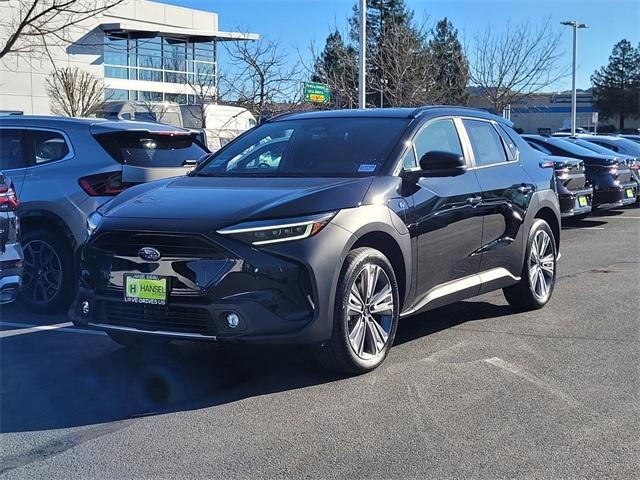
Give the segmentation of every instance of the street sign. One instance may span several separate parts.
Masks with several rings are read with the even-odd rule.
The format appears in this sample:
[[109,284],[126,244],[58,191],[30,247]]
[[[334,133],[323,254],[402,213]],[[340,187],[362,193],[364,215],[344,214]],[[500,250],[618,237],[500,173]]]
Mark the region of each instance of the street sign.
[[328,85],[323,83],[311,82],[303,82],[303,90],[305,101],[309,102],[318,103],[328,103],[330,100],[330,93]]

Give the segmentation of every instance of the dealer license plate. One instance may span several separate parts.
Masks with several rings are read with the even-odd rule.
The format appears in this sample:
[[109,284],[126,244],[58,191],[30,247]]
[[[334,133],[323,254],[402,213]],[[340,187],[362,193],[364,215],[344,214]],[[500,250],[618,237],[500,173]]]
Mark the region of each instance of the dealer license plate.
[[586,207],[588,204],[587,198],[584,196],[579,196],[578,198],[578,202],[580,207]]
[[632,198],[636,195],[634,195],[634,190],[631,188],[627,188],[626,190],[626,194],[627,198]]
[[158,305],[166,305],[168,296],[169,277],[147,274],[124,274],[124,298],[125,302],[136,303],[142,303]]

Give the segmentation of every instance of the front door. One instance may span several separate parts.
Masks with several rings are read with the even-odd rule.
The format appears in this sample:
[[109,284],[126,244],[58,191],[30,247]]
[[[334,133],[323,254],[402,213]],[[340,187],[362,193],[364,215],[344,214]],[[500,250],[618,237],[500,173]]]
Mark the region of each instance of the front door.
[[[415,239],[417,254],[416,281],[416,301],[410,311],[419,311],[478,294],[479,286],[476,277],[480,262],[479,250],[482,236],[482,217],[477,207],[481,199],[480,186],[474,171],[470,170],[456,177],[436,177],[422,178],[418,181],[413,194],[413,208],[410,214],[410,232]],[[415,136],[413,148],[405,159],[405,169],[418,166],[417,160],[430,151],[447,151],[466,156],[461,143],[456,122],[453,118],[440,118],[428,122]]]

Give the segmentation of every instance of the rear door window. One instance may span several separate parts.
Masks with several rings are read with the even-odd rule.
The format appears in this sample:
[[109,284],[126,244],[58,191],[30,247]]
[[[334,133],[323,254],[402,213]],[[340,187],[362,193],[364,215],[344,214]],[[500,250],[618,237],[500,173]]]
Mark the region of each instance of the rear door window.
[[96,140],[109,154],[115,160],[121,164],[138,167],[182,167],[188,162],[196,161],[208,152],[198,144],[190,134],[184,133],[167,132],[155,133],[136,131],[121,131],[117,132],[95,134]]
[[71,149],[65,138],[60,132],[45,130],[36,130],[29,129],[27,132],[28,156],[30,165],[38,165],[65,159],[70,155]]
[[23,168],[27,167],[24,140],[24,130],[19,128],[2,128],[0,131],[0,170],[7,170]]
[[472,147],[474,154],[476,166],[487,166],[506,162],[507,158],[503,142],[491,122],[479,120],[464,119],[463,123],[467,131]]

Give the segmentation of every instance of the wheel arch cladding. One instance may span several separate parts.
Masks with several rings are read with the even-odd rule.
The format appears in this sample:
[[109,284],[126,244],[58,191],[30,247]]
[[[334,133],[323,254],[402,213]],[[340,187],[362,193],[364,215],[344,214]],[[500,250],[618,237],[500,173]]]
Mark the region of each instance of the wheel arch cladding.
[[380,251],[390,262],[395,274],[400,294],[400,309],[402,309],[407,291],[407,274],[404,255],[400,247],[394,238],[387,233],[380,231],[374,231],[363,234],[351,247],[351,250],[363,247],[369,247]]
[[556,250],[559,251],[560,243],[560,225],[556,215],[551,208],[547,207],[542,207],[536,214],[534,218],[538,218],[544,220],[550,227],[553,233],[555,240],[556,246]]
[[77,247],[75,239],[70,229],[62,219],[53,213],[42,210],[34,210],[20,217],[20,221],[21,229],[25,231],[40,228],[51,230],[58,234],[71,245],[70,246],[73,252]]

